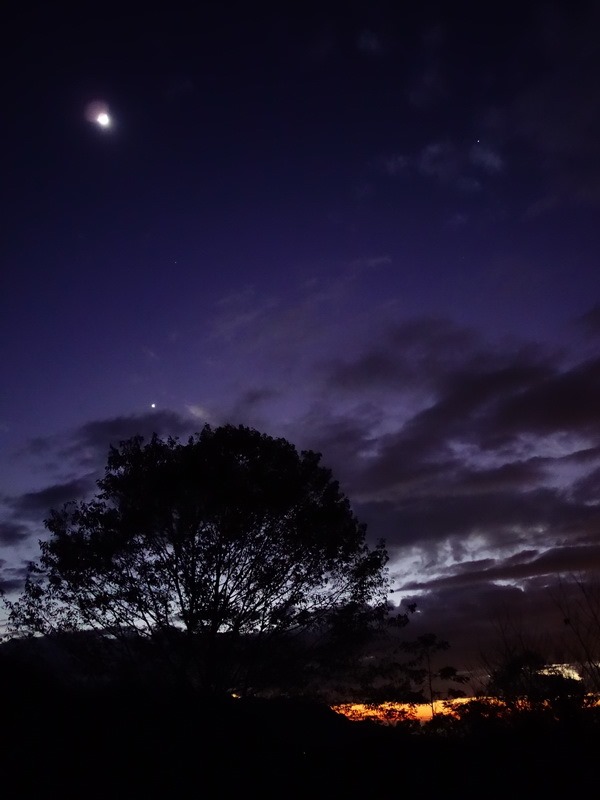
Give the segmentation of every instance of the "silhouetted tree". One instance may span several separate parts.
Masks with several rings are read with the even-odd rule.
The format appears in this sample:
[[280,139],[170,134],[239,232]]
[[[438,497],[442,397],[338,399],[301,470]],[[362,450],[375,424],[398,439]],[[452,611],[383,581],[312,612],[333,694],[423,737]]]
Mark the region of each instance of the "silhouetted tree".
[[155,435],[146,445],[139,436],[110,448],[106,470],[93,501],[67,504],[61,511],[52,511],[45,524],[52,536],[42,543],[39,562],[32,564],[22,598],[9,604],[11,629],[22,634],[93,629],[120,639],[134,651],[143,636],[158,644],[205,691],[238,689],[249,685],[265,659],[265,645],[294,634],[339,628],[338,619],[363,625],[385,611],[387,554],[382,543],[371,549],[365,543],[365,526],[358,522],[330,471],[320,464],[320,454],[310,451],[299,452],[287,440],[273,438],[246,427],[228,425],[212,429],[209,425],[184,444],[175,439],[162,440]]
[[[451,645],[446,641],[439,639],[435,634],[430,633],[422,635],[411,641],[403,643],[403,649],[413,657],[407,666],[412,670],[414,680],[421,683],[424,688],[424,695],[431,708],[432,717],[435,717],[435,701],[445,695],[438,689],[434,689],[434,685],[441,683],[446,684],[451,683],[462,684],[466,682],[455,667],[450,665],[438,666],[436,657],[439,653],[447,651]],[[460,690],[450,688],[445,691],[446,696],[455,698],[465,694]]]
[[500,701],[501,705],[494,707],[506,716],[510,724],[536,724],[553,725],[557,723],[568,723],[580,719],[582,710],[587,706],[584,682],[569,675],[562,665],[550,664],[546,658],[537,650],[525,648],[519,651],[514,651],[503,661],[497,664],[491,672],[485,692],[487,696]]
[[553,594],[553,598],[562,615],[564,624],[569,635],[569,647],[570,657],[577,666],[589,690],[596,693],[600,692],[600,580],[573,575],[568,579],[563,580]]

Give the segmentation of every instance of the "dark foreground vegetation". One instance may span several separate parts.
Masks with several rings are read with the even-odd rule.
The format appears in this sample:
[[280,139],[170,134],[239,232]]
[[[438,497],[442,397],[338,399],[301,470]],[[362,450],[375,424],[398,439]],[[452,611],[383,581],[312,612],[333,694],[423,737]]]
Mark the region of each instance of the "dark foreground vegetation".
[[205,698],[189,689],[144,686],[126,681],[112,681],[103,685],[69,684],[54,677],[45,677],[5,656],[0,661],[3,695],[1,757],[4,783],[13,787],[12,797],[151,798],[304,797],[316,798],[418,796],[499,797],[549,797],[595,785],[600,722],[598,712],[577,702],[560,712],[541,706],[508,714],[496,714],[480,700],[462,709],[461,718],[439,717],[423,727],[411,722],[390,728],[373,722],[351,722],[322,704],[300,699]]

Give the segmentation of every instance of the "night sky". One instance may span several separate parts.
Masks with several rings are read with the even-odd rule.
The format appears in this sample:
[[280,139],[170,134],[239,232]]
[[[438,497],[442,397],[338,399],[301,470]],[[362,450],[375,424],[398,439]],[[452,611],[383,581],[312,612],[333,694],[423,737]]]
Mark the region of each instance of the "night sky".
[[[596,3],[391,3],[371,2],[269,4],[232,2],[160,5],[160,11],[127,12],[127,4],[21,4],[3,12],[0,149],[3,220],[0,242],[0,553],[4,588],[18,591],[51,507],[90,496],[105,464],[109,445],[137,433],[186,436],[208,424],[241,423],[321,452],[374,541],[386,537],[396,601],[416,597],[421,612],[413,623],[475,650],[502,616],[541,632],[561,621],[550,591],[561,576],[594,574],[600,566],[600,97],[600,6]],[[109,126],[96,123],[90,109],[109,114]]]

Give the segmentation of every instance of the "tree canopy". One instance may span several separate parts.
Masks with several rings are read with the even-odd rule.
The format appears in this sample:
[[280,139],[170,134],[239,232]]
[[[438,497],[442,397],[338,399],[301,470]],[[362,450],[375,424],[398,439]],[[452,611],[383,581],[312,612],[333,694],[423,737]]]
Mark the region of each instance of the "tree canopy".
[[104,477],[98,481],[98,492],[91,501],[69,503],[61,510],[52,510],[45,524],[51,536],[40,544],[40,559],[31,566],[23,596],[9,607],[13,631],[45,633],[94,629],[115,637],[176,638],[193,658],[197,681],[205,688],[232,688],[233,678],[222,657],[225,645],[230,653],[244,642],[272,641],[279,635],[333,626],[337,614],[347,624],[352,615],[385,608],[387,591],[386,554],[383,542],[370,549],[365,540],[365,526],[358,521],[330,470],[320,465],[321,455],[310,450],[299,453],[291,443],[242,426],[206,427],[188,440],[133,437],[110,449]]

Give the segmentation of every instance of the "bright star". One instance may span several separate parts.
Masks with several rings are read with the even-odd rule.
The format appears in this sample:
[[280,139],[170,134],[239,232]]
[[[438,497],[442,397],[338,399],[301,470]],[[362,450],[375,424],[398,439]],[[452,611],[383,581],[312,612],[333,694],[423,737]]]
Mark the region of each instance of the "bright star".
[[111,121],[109,116],[107,112],[102,112],[96,117],[96,121],[100,126],[104,127],[108,127]]

